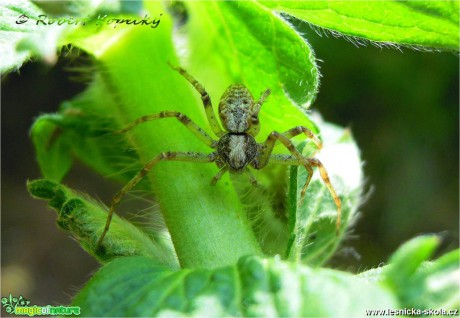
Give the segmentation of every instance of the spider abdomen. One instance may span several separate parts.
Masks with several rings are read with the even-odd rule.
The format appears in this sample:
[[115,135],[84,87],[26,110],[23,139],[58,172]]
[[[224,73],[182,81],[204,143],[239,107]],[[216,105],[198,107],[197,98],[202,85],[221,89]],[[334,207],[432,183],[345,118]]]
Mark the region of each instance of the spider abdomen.
[[233,84],[226,90],[221,98],[219,105],[219,113],[223,126],[231,133],[245,133],[250,127],[251,123],[252,107],[254,103],[253,96],[245,86],[241,84]]
[[228,133],[220,138],[219,143],[218,141],[217,151],[221,160],[228,165],[230,171],[238,173],[243,171],[243,170],[249,163],[253,161],[257,154],[258,148],[257,144],[254,138],[247,134],[242,134]]

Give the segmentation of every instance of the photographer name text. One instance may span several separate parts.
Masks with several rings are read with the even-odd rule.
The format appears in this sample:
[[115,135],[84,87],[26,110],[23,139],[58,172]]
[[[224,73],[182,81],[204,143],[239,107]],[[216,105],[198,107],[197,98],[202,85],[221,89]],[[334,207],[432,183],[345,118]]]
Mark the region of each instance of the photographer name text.
[[79,18],[71,17],[65,17],[53,18],[43,14],[35,18],[30,17],[22,13],[17,19],[15,23],[19,25],[29,23],[33,23],[37,26],[49,26],[56,25],[60,26],[65,25],[79,25],[83,26],[88,25],[93,25],[100,26],[104,25],[111,26],[115,28],[120,25],[145,26],[150,26],[150,28],[157,28],[160,23],[160,18],[163,14],[159,14],[158,18],[151,17],[146,14],[143,18],[112,18],[105,14],[94,17]]

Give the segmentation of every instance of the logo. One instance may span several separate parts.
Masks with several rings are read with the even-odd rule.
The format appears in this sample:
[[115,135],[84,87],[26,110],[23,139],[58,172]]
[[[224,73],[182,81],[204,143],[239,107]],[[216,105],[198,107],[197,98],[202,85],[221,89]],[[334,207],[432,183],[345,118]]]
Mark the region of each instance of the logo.
[[8,297],[2,297],[1,300],[2,306],[8,314],[20,315],[22,316],[26,315],[30,317],[38,315],[42,316],[47,315],[57,316],[58,315],[80,315],[80,306],[53,306],[49,305],[45,306],[30,305],[30,301],[26,299],[22,296],[17,297],[13,297],[10,293]]

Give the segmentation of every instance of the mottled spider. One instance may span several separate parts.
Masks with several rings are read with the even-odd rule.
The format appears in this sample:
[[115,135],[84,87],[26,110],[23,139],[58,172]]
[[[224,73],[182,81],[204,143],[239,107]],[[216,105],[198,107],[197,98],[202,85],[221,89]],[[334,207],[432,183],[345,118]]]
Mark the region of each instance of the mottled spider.
[[[264,91],[258,101],[255,101],[249,90],[242,84],[234,84],[229,86],[222,96],[219,103],[219,114],[224,131],[216,120],[210,98],[203,86],[184,69],[170,65],[175,70],[179,72],[200,93],[208,121],[215,135],[219,137],[217,141],[212,138],[188,117],[180,112],[172,111],[164,111],[157,114],[142,116],[117,133],[125,133],[145,122],[165,118],[175,118],[207,145],[217,151],[208,154],[193,152],[164,152],[147,162],[141,171],[122,188],[113,198],[104,230],[97,244],[99,248],[108,230],[113,214],[122,197],[134,187],[143,177],[147,175],[158,162],[166,160],[208,163],[214,161],[221,170],[211,179],[212,186],[227,172],[239,174],[246,173],[254,186],[258,183],[250,171],[248,165],[256,169],[263,169],[269,162],[278,164],[303,166],[308,172],[308,176],[301,192],[301,200],[303,199],[312,176],[313,171],[312,167],[318,167],[321,177],[336,203],[338,214],[336,224],[337,232],[340,228],[341,208],[341,202],[332,185],[324,167],[318,159],[305,157],[297,150],[290,139],[302,133],[314,142],[319,151],[322,146],[320,140],[309,130],[302,126],[297,126],[283,133],[273,131],[262,145],[257,143],[254,138],[259,132],[260,126],[258,115],[262,105],[270,94],[270,88]],[[271,154],[277,140],[279,141],[290,151],[291,155]]]

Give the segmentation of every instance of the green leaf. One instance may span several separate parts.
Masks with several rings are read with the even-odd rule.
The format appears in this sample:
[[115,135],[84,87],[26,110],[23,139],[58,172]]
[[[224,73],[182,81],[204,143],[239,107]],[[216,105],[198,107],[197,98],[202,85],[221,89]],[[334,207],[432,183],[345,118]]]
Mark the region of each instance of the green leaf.
[[[4,0],[0,5],[0,57],[0,72],[4,73],[18,68],[31,57],[38,57],[50,64],[54,63],[57,58],[56,52],[65,44],[98,32],[98,28],[94,27],[97,17],[90,17],[100,9],[113,14],[126,13],[139,13],[141,6],[141,1],[104,1],[94,0],[57,2],[53,1],[40,1],[36,3],[26,0]],[[73,24],[81,17],[80,23]]]
[[401,303],[408,307],[427,309],[427,308],[460,309],[460,292],[459,285],[460,269],[459,265],[460,259],[460,250],[455,250],[445,255],[434,262],[424,262],[433,254],[435,249],[439,244],[439,238],[433,235],[431,236],[422,236],[411,240],[400,247],[389,260],[390,265],[384,276],[384,283],[388,285],[399,298]]
[[150,261],[175,269],[179,268],[171,243],[163,234],[159,233],[157,237],[153,240],[140,230],[125,220],[114,214],[110,230],[100,248],[96,250],[96,245],[104,227],[107,216],[107,208],[89,198],[77,193],[58,183],[42,179],[27,182],[27,187],[32,196],[49,201],[49,206],[56,210],[58,215],[57,224],[63,229],[70,232],[84,249],[100,261],[104,263],[118,257],[124,256],[141,255],[148,256]]
[[[343,235],[356,214],[360,202],[362,181],[363,177],[359,150],[354,141],[349,130],[340,128],[331,124],[323,123],[319,117],[317,121],[321,130],[321,134],[323,141],[323,148],[315,157],[321,160],[327,171],[332,184],[341,200],[342,207],[341,211],[340,232],[336,232],[337,208],[331,195],[320,176],[319,171],[315,171],[303,201],[300,202],[300,194],[308,175],[307,171],[302,167],[292,166],[290,170],[288,217],[291,236],[289,240],[285,256],[292,261],[302,261],[306,264],[319,266],[329,259],[337,248]],[[311,143],[307,144],[301,143],[298,148],[306,154],[314,152],[317,148]]]
[[276,11],[287,13],[312,25],[330,30],[334,33],[338,32],[345,35],[369,40],[384,44],[392,44],[458,51],[459,47],[459,1],[453,1],[264,1],[263,4]]
[[439,237],[432,235],[427,235],[415,238],[403,244],[391,257],[387,265],[361,273],[357,276],[371,283],[379,282],[391,289],[395,296],[397,296],[400,304],[400,308],[414,308],[422,310],[437,309],[447,310],[452,309],[460,309],[460,291],[459,286],[460,264],[460,250],[454,250],[433,261],[426,261],[434,252],[439,243]]
[[60,136],[56,137],[59,133],[56,129],[56,125],[51,121],[49,119],[53,116],[49,115],[45,115],[38,118],[34,123],[31,129],[31,136],[35,149],[36,155],[42,175],[46,178],[55,181],[60,181],[70,169],[72,165],[72,158],[70,154],[71,145],[65,139]]
[[0,70],[1,74],[18,68],[28,59],[33,55],[39,55],[47,61],[52,63],[55,59],[55,55],[58,38],[62,29],[53,25],[36,25],[36,20],[43,12],[28,0],[4,0],[0,5]]
[[[424,304],[426,308],[447,308],[460,309],[460,290],[459,286],[460,270],[460,250],[457,249],[441,257],[434,262],[427,263],[425,267],[421,267],[416,279],[418,280],[418,286],[413,286],[419,293],[415,296],[420,298],[415,298],[410,299],[410,303],[415,304]],[[423,290],[420,294],[420,288]]]
[[230,316],[261,317],[309,317],[313,316],[332,317],[351,317],[364,316],[366,308],[378,309],[397,308],[397,303],[388,290],[375,283],[368,283],[349,274],[325,269],[314,269],[297,264],[288,263],[275,259],[262,259],[255,257],[244,257],[237,264],[212,270],[196,269],[173,272],[152,263],[150,259],[143,257],[125,257],[113,261],[99,271],[80,292],[72,303],[82,308],[82,316],[181,316],[207,317]]
[[183,63],[196,77],[207,80],[204,85],[217,102],[226,87],[233,83],[240,82],[246,85],[257,99],[266,88],[271,88],[272,93],[260,114],[261,131],[258,137],[262,142],[272,130],[285,131],[296,125],[303,125],[316,132],[316,127],[303,113],[310,106],[316,95],[319,83],[319,75],[312,49],[306,41],[284,20],[257,2],[243,1],[239,2],[229,1],[217,1],[213,2],[186,2],[188,21],[179,32],[180,36],[186,38],[189,50]]
[[[102,84],[90,86],[84,93],[73,100],[62,104],[58,113],[42,115],[34,123],[31,129],[31,136],[35,149],[40,169],[44,178],[59,182],[63,179],[71,167],[73,161],[73,157],[77,157],[87,165],[105,177],[111,178],[126,184],[141,168],[138,157],[135,152],[129,150],[129,146],[123,136],[111,134],[116,128],[112,117],[106,114],[102,116],[101,114],[115,107],[113,102]],[[149,189],[145,185],[141,184],[144,189]]]

